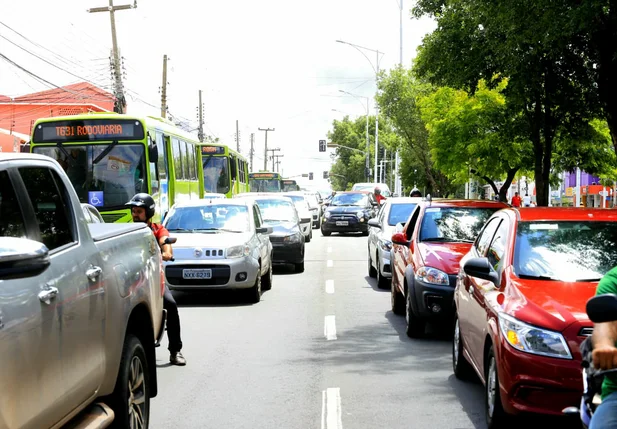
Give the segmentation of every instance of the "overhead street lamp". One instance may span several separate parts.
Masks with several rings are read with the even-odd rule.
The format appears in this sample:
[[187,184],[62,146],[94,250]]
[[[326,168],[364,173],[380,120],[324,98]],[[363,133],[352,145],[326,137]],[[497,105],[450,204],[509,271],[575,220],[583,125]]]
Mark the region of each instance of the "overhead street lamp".
[[[366,99],[366,153],[365,172],[365,176],[367,181],[371,180],[370,179],[370,149],[369,126],[369,98],[367,97],[357,95],[343,90],[339,90],[339,92],[346,94],[355,98],[361,103],[360,97]],[[377,152],[374,156],[377,157]],[[375,178],[375,183],[377,183],[376,180]]]
[[[336,42],[348,45],[353,47],[361,53],[369,62],[375,73],[376,91],[376,96],[378,91],[378,81],[379,69],[380,53],[383,57],[384,53],[377,50],[372,49],[344,41],[340,40],[336,40]],[[376,119],[375,142],[375,154],[374,177],[374,183],[377,183],[378,153],[379,129],[378,127],[379,123],[379,109],[377,103],[375,105]],[[372,62],[368,57],[362,50],[372,51],[376,53],[376,62],[375,67]]]
[[335,148],[343,148],[351,150],[357,151],[363,154],[367,154],[367,152],[359,149],[346,146],[338,144],[333,143],[329,143],[328,146],[328,147]]

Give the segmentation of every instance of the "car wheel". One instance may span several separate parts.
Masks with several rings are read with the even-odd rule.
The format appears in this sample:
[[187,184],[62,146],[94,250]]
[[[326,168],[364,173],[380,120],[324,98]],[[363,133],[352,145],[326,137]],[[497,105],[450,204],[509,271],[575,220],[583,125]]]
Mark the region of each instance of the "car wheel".
[[452,354],[453,371],[456,377],[462,380],[470,380],[473,376],[473,369],[465,357],[463,350],[463,343],[458,316],[455,311],[455,313]]
[[304,262],[299,263],[294,264],[295,266],[295,272],[300,273],[304,272],[305,268],[304,266]]
[[366,231],[362,231],[362,236],[367,236],[369,235],[369,231],[368,230]]
[[495,429],[503,427],[505,422],[506,414],[503,408],[501,400],[499,382],[497,363],[494,353],[493,346],[491,346],[487,356],[487,368],[485,388],[485,398],[486,420],[488,429]]
[[379,253],[377,253],[376,256],[376,267],[377,265],[376,272],[377,284],[379,289],[387,289],[388,287],[388,279],[382,276],[381,269],[381,260],[379,257]]
[[111,427],[119,429],[146,429],[149,425],[150,397],[150,385],[149,368],[145,350],[139,339],[132,334],[128,333],[124,343],[119,371],[114,392],[107,403],[114,411],[115,417]]
[[270,257],[270,264],[268,272],[263,276],[261,282],[262,286],[262,290],[270,290],[272,287],[273,276],[272,257]]
[[409,289],[407,289],[407,293],[405,299],[406,303],[405,307],[406,323],[406,333],[408,337],[413,338],[419,338],[423,336],[425,332],[425,328],[426,324],[425,321],[419,318],[414,314],[413,309],[411,305],[411,293]]
[[328,231],[324,231],[323,227],[322,229],[321,227],[321,232],[323,236],[330,236],[331,234],[332,233]]
[[250,302],[252,303],[256,303],[260,302],[262,289],[261,282],[262,277],[260,275],[256,275],[256,280],[254,286],[249,289],[248,290],[247,296]]
[[377,272],[375,268],[373,267],[372,260],[370,252],[370,248],[369,246],[368,257],[368,269],[369,277],[374,278],[377,276]]
[[405,314],[405,305],[404,298],[396,286],[394,282],[391,282],[391,307],[394,314],[401,315]]

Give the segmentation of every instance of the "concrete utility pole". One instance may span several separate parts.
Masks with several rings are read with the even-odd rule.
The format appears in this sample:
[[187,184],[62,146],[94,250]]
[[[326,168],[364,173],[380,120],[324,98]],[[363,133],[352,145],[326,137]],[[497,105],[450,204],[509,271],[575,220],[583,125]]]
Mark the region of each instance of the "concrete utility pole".
[[168,59],[167,55],[164,55],[163,64],[163,74],[161,92],[161,117],[166,119],[167,103],[167,63]]
[[250,138],[250,144],[251,144],[249,156],[250,158],[250,172],[253,172],[253,167],[254,149],[254,133],[251,133]]
[[198,138],[200,142],[204,142],[204,133],[203,129],[204,125],[203,114],[202,91],[202,90],[199,90],[199,123]]
[[279,166],[281,163],[282,162],[278,159],[284,157],[284,155],[273,155],[273,158],[276,158],[276,163],[275,161],[276,167],[276,172],[279,172]]
[[[272,172],[274,172],[275,166],[275,157],[274,152],[277,152],[282,150],[279,148],[275,148],[273,149],[267,149],[267,152],[272,152]],[[265,163],[266,164],[266,168],[264,169],[267,169],[267,164]]]
[[240,141],[239,124],[237,119],[236,122],[236,131],[235,138],[237,145],[237,152],[240,153]]
[[120,10],[133,9],[137,7],[137,1],[135,0],[134,5],[126,5],[114,6],[113,0],[109,0],[109,6],[93,8],[87,10],[88,13],[106,12],[110,13],[111,28],[114,70],[115,85],[114,90],[115,99],[114,108],[114,112],[119,113],[125,113],[126,107],[126,100],[123,87],[120,65],[120,60],[116,33],[115,16],[115,12]]
[[273,128],[258,128],[258,130],[263,131],[265,131],[265,139],[264,158],[264,170],[267,170],[268,150],[267,140],[268,138],[268,132],[271,131],[275,131],[275,129]]

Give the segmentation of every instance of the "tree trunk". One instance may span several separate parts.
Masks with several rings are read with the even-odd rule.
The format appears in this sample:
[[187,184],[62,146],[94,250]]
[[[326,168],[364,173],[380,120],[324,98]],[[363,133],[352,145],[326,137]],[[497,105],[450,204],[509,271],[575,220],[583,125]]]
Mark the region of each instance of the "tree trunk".
[[507,194],[508,190],[510,187],[515,176],[519,169],[519,167],[516,168],[508,170],[505,182],[504,181],[503,185],[499,191],[499,200],[506,203],[508,202],[507,198]]

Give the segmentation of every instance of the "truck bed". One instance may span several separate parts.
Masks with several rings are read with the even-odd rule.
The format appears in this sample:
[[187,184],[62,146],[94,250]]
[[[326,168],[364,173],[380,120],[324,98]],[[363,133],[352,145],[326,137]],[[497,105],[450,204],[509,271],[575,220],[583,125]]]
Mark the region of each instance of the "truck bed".
[[94,242],[98,242],[119,236],[124,234],[142,229],[148,226],[144,223],[110,223],[108,224],[88,224]]

